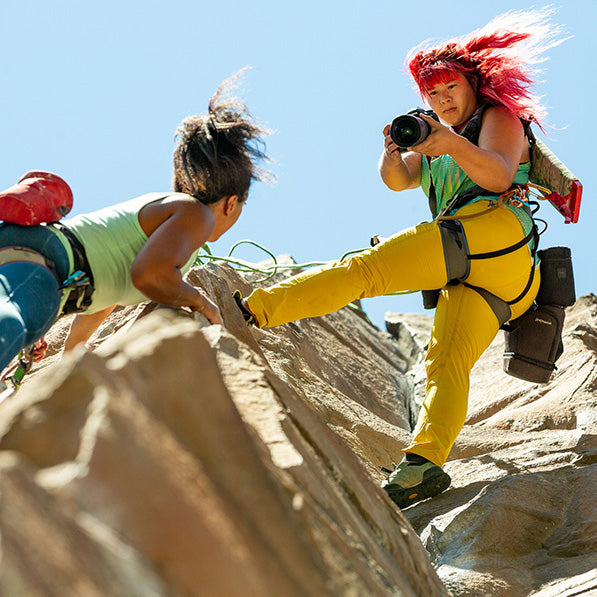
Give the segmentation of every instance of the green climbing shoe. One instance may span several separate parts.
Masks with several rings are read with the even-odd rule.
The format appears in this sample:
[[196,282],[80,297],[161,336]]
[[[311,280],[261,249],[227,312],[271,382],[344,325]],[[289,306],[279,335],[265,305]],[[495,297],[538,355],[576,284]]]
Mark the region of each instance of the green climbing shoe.
[[381,486],[388,494],[391,499],[401,508],[405,508],[417,502],[437,495],[449,487],[451,480],[449,475],[440,467],[427,460],[422,463],[410,462],[405,459],[400,464],[396,466],[387,479],[383,481]]

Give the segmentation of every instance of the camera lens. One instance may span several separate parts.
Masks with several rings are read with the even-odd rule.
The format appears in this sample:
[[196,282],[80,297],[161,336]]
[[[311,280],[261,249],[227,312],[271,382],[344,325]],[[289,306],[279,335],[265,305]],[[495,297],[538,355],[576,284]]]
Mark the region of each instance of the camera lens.
[[429,125],[423,120],[413,115],[401,115],[394,119],[390,128],[390,135],[394,143],[399,147],[404,148],[411,147],[420,143],[428,136],[430,129]]

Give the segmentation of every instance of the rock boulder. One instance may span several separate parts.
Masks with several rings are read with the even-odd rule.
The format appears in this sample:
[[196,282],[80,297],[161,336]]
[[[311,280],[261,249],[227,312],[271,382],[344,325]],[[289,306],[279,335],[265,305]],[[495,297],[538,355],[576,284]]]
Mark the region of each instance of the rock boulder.
[[564,340],[566,350],[550,383],[536,386],[502,373],[503,339],[499,336],[472,371],[469,417],[446,466],[454,484],[442,495],[400,511],[379,487],[382,467],[400,459],[422,400],[424,352],[432,320],[426,315],[388,315],[387,331],[380,331],[353,305],[329,315],[264,330],[246,328],[230,294],[236,288],[249,293],[252,283],[224,264],[193,268],[189,281],[204,288],[221,306],[225,325],[213,326],[187,312],[148,304],[116,310],[102,326],[89,347],[62,358],[61,346],[69,321],[59,321],[48,336],[51,350],[15,396],[0,405],[0,594],[12,597],[181,596],[444,596],[590,595],[597,591],[597,401],[596,397],[597,298],[589,294],[568,310]]

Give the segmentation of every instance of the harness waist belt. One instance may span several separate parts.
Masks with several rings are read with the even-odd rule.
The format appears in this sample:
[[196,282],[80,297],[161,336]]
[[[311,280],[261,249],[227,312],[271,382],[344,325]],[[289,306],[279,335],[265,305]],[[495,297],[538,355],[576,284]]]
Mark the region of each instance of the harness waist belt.
[[74,233],[66,226],[58,221],[50,224],[55,227],[63,234],[70,244],[73,254],[74,270],[84,272],[89,283],[73,287],[63,309],[63,313],[67,314],[84,311],[90,306],[94,289],[94,280],[92,271],[88,261],[84,247]]

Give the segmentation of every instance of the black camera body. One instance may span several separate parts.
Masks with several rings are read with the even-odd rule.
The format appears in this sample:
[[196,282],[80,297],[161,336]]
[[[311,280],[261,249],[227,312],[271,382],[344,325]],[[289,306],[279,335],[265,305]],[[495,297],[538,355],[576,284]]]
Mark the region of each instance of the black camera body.
[[439,122],[439,117],[431,110],[424,110],[420,108],[415,108],[406,114],[398,116],[392,122],[390,126],[390,135],[393,141],[398,147],[400,151],[406,151],[408,147],[412,147],[424,141],[429,134],[431,129],[428,123],[419,116],[422,114],[428,116]]

